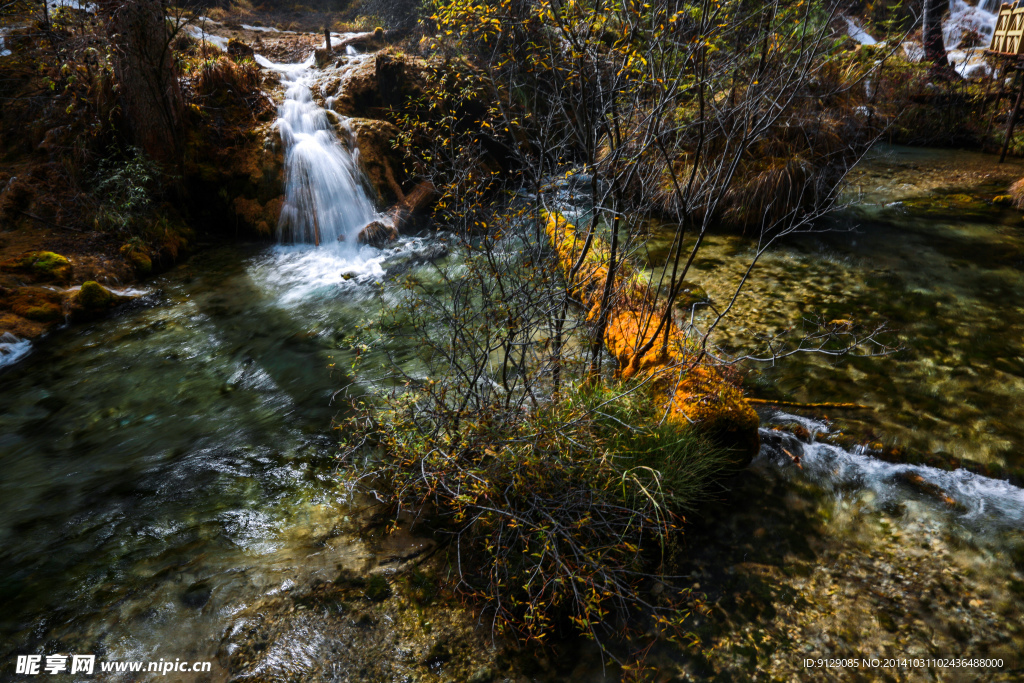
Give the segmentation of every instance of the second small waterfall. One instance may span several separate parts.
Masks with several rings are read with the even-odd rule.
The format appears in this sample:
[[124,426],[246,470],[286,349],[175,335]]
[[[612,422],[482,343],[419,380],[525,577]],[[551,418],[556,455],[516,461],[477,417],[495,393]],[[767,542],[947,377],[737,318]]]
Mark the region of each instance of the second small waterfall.
[[339,242],[354,246],[359,231],[375,218],[376,212],[372,201],[364,189],[357,160],[339,141],[325,111],[314,102],[310,88],[312,80],[312,58],[301,64],[289,65],[272,63],[260,57],[258,61],[264,66],[280,71],[283,80],[289,84],[276,122],[284,146],[285,200],[278,226],[281,241],[316,244],[335,244]]

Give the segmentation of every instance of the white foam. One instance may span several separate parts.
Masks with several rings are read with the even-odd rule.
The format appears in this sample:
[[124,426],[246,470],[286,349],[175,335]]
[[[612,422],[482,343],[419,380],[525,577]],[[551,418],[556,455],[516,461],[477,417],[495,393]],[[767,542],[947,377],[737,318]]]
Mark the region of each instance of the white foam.
[[[908,494],[906,479],[908,475],[917,475],[928,485],[941,491],[956,503],[956,509],[950,509],[963,522],[973,523],[983,528],[997,526],[1011,528],[1024,526],[1024,490],[1005,481],[986,477],[961,469],[947,471],[928,466],[886,462],[871,456],[864,448],[858,447],[851,451],[826,443],[805,443],[790,435],[782,436],[787,454],[781,452],[781,448],[773,445],[780,437],[778,432],[762,429],[763,447],[759,458],[772,460],[783,467],[791,467],[793,456],[799,456],[800,476],[807,477],[823,488],[842,496],[852,488],[872,491],[879,505],[907,500]],[[794,416],[774,416],[773,421],[791,421]]]
[[[151,290],[133,287],[117,288],[104,285],[104,288],[116,295],[126,297],[140,297],[151,293]],[[75,285],[63,290],[53,288],[57,291],[74,292],[81,290],[81,285]]]
[[269,32],[289,34],[296,34],[296,31],[282,30],[275,27],[261,26],[257,26],[242,24],[242,28],[247,30],[263,32]]
[[12,365],[28,355],[31,350],[31,342],[25,339],[21,339],[9,332],[5,332],[0,337],[0,368],[7,366]]
[[844,17],[848,27],[848,34],[853,40],[862,45],[874,45],[878,42],[852,19],[848,17]]
[[909,61],[915,63],[920,62],[924,57],[924,50],[921,44],[915,41],[907,41],[902,44],[902,48],[908,60]]
[[[331,45],[332,49],[341,45],[346,40],[356,35],[356,33],[349,32],[345,33],[331,33]],[[326,48],[326,41],[322,41],[319,46],[321,48]],[[353,52],[349,52],[349,54],[356,54]]]
[[951,49],[947,51],[947,56],[957,72],[966,79],[973,79],[985,77],[989,74],[991,68],[986,58],[984,49],[978,48],[971,48],[969,49]]
[[799,424],[805,428],[810,433],[812,440],[819,434],[828,434],[830,431],[828,425],[824,422],[784,412],[778,412],[773,415],[772,421],[778,423],[791,422]]
[[268,255],[252,266],[253,279],[275,293],[279,304],[287,306],[318,298],[333,298],[340,291],[348,290],[353,291],[382,279],[385,275],[384,262],[404,252],[414,251],[422,245],[419,239],[404,239],[387,248],[379,249],[365,245],[347,247],[341,244],[326,244],[317,249],[308,244],[298,245],[278,245]]
[[97,10],[97,5],[93,3],[85,2],[78,0],[48,0],[47,4],[50,12],[62,8],[66,8],[73,9],[95,14]]
[[190,34],[198,40],[207,42],[216,46],[223,51],[227,49],[228,43],[228,39],[224,37],[211,34],[207,32],[201,26],[189,25],[185,28]]

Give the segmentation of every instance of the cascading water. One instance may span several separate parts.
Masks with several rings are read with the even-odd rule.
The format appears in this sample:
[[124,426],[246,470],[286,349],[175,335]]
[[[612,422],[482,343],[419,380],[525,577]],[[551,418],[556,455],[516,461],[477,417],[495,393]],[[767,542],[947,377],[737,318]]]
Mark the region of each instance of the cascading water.
[[982,0],[976,5],[972,5],[964,0],[950,0],[950,14],[943,26],[944,43],[948,51],[959,47],[966,33],[975,32],[980,36],[982,47],[988,46],[997,21],[999,5],[995,0]]
[[[987,74],[990,68],[984,57],[983,50],[991,41],[992,35],[997,22],[999,3],[995,0],[982,0],[975,6],[964,0],[950,0],[950,13],[943,23],[943,41],[948,53],[948,58],[958,73],[965,78]],[[852,18],[845,17],[848,35],[856,42],[863,45],[875,45],[878,41],[873,37]],[[906,57],[915,63],[924,58],[924,50],[919,41],[906,41],[902,46]],[[965,37],[976,33],[976,47],[961,47]]]
[[339,140],[324,110],[314,102],[311,94],[313,58],[296,65],[275,64],[258,55],[257,60],[262,66],[278,71],[288,85],[276,125],[281,137],[285,153],[285,200],[278,227],[280,241],[321,245],[341,243],[354,246],[359,231],[375,218],[376,212],[372,201],[365,191],[357,159]]
[[863,446],[848,450],[816,439],[817,435],[830,432],[826,424],[791,414],[779,413],[770,418],[771,423],[797,423],[808,431],[809,442],[787,432],[761,428],[763,445],[761,458],[769,458],[784,467],[792,461],[799,464],[802,475],[824,489],[838,492],[847,489],[872,491],[879,506],[907,498],[906,481],[916,479],[957,514],[962,523],[976,523],[987,527],[1020,528],[1024,523],[1024,490],[1006,481],[990,478],[961,469],[947,471],[928,466],[888,462],[872,457]]

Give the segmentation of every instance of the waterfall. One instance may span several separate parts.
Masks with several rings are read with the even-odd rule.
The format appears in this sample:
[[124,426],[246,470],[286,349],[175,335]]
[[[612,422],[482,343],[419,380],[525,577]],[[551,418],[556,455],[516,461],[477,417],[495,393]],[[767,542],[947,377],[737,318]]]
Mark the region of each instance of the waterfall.
[[943,39],[948,51],[959,47],[964,33],[968,31],[976,32],[982,38],[982,47],[987,47],[991,39],[998,17],[998,4],[993,0],[980,0],[977,6],[969,4],[964,0],[950,0],[950,15],[943,26]]
[[314,80],[312,56],[301,64],[276,64],[257,55],[258,64],[279,71],[288,87],[275,125],[280,134],[284,148],[285,200],[278,225],[279,239],[284,242],[333,245],[341,242],[354,248],[359,231],[377,216],[373,202],[364,189],[362,173],[356,158],[339,140],[324,110],[313,101],[311,89]]

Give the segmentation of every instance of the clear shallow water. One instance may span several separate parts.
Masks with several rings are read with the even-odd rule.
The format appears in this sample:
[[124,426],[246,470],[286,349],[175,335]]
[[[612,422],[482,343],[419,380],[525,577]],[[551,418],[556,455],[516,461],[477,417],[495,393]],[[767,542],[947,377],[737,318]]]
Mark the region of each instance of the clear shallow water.
[[[860,205],[837,216],[826,233],[792,239],[763,256],[740,300],[715,337],[715,343],[735,355],[762,351],[754,342],[755,334],[779,334],[788,328],[803,329],[805,319],[851,320],[868,328],[884,320],[895,332],[886,339],[904,350],[887,358],[830,358],[806,355],[790,357],[775,365],[748,364],[747,388],[756,396],[804,402],[853,402],[868,405],[871,410],[825,412],[856,440],[922,451],[948,467],[963,461],[998,476],[1024,481],[1024,225],[1019,211],[992,206],[991,199],[1024,173],[1019,162],[997,166],[992,156],[960,152],[885,147],[872,154],[852,179],[852,196]],[[706,288],[714,301],[727,302],[753,250],[748,240],[738,236],[712,236],[688,277]],[[708,321],[706,314],[697,316],[698,324]]]
[[11,653],[96,653],[111,659],[213,659],[232,616],[256,598],[337,576],[339,566],[358,566],[368,552],[344,533],[348,499],[336,480],[333,394],[351,383],[345,340],[388,299],[379,286],[387,260],[412,253],[422,242],[407,239],[392,249],[354,251],[305,247],[220,248],[209,251],[151,283],[152,294],[117,317],[62,332],[0,375],[0,563],[4,568],[0,583],[0,653],[6,677]]
[[[857,206],[836,216],[831,233],[794,239],[768,253],[757,267],[749,289],[715,337],[715,343],[737,355],[760,350],[751,342],[756,333],[776,334],[817,315],[869,323],[888,319],[905,350],[887,358],[851,359],[793,356],[773,366],[746,365],[746,386],[751,395],[805,402],[859,402],[870,410],[764,410],[763,448],[755,463],[689,520],[681,571],[706,598],[709,611],[689,621],[700,643],[683,669],[697,680],[846,680],[840,671],[807,670],[801,663],[806,657],[942,657],[953,651],[1002,658],[1001,669],[948,671],[906,668],[860,672],[864,680],[1020,680],[1023,675],[1024,495],[1020,487],[1024,452],[1024,365],[1024,277],[1024,223],[1019,212],[992,206],[991,200],[1024,174],[1020,161],[997,166],[993,156],[960,152],[883,147],[873,152],[851,180]],[[728,301],[752,248],[743,237],[713,235],[689,279],[702,284],[715,302]],[[906,447],[898,457],[924,460],[942,468],[886,462],[874,456],[884,447]],[[672,653],[651,656],[667,670],[676,667]],[[844,448],[826,441],[845,431]],[[988,477],[955,467],[965,462]],[[651,251],[655,264],[662,248],[656,240]],[[869,450],[849,443],[873,444]]]

